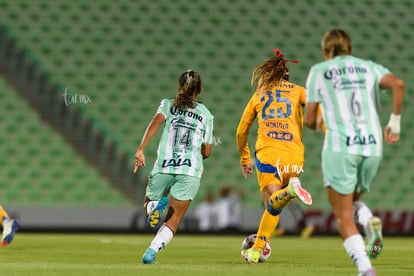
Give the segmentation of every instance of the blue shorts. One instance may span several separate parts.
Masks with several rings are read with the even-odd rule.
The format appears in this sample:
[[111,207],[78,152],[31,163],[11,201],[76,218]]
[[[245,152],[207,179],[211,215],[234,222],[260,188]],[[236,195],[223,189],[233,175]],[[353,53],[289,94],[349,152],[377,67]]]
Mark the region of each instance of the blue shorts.
[[325,187],[329,186],[339,193],[345,195],[351,194],[355,192],[370,192],[371,184],[376,174],[382,157],[378,156],[369,156],[353,155],[345,153],[326,151],[322,151],[322,169],[324,185]]
[[148,184],[146,190],[146,196],[151,200],[159,200],[163,195],[167,195],[170,193],[172,197],[178,200],[193,200],[197,193],[199,189],[201,179],[197,177],[186,175],[179,174],[151,173],[148,178]]

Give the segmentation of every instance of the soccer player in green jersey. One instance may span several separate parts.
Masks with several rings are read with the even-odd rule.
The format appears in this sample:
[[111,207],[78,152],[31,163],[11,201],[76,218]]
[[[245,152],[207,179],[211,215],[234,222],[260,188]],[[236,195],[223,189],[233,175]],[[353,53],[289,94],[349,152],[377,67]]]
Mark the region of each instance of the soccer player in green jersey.
[[[339,232],[344,241],[343,246],[358,268],[358,275],[375,275],[375,271],[372,267],[369,257],[377,257],[382,250],[383,244],[381,219],[374,216],[365,203],[360,200],[361,193],[370,191],[372,181],[376,174],[382,155],[383,135],[386,143],[396,143],[400,137],[400,121],[403,102],[404,86],[403,81],[394,75],[386,68],[374,62],[358,58],[351,55],[352,46],[350,37],[343,29],[331,29],[326,32],[322,40],[322,51],[326,61],[317,64],[312,67],[307,78],[307,98],[305,124],[312,129],[317,129],[318,106],[321,105],[325,135],[322,156],[322,165],[323,179],[331,206],[338,225]],[[393,103],[391,116],[383,134],[376,106],[378,94],[382,88],[392,90],[393,98]],[[358,230],[356,223],[362,225],[368,243],[366,247],[363,239]]]
[[197,100],[202,88],[200,74],[194,71],[189,70],[180,75],[178,92],[175,99],[163,99],[155,115],[149,124],[136,151],[134,173],[145,166],[145,148],[162,124],[164,124],[161,138],[158,147],[157,158],[148,179],[144,204],[144,212],[148,215],[147,223],[150,228],[154,228],[159,225],[164,213],[168,209],[165,221],[158,231],[142,258],[142,262],[146,264],[153,264],[156,260],[156,254],[170,242],[176,232],[181,221],[198,191],[203,170],[203,159],[208,158],[211,152],[211,146],[213,139],[213,116],[204,104]]

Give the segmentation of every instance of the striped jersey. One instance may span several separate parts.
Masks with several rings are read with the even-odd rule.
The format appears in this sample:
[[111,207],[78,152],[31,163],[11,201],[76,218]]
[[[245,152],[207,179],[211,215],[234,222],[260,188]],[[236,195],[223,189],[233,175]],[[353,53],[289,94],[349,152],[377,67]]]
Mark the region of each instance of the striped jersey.
[[194,108],[188,109],[178,109],[173,105],[174,99],[163,99],[158,108],[157,112],[165,116],[165,124],[158,147],[157,156],[152,172],[156,173],[183,174],[198,177],[202,177],[203,167],[203,158],[201,152],[202,144],[212,144],[213,136],[213,116],[204,104],[197,102]]
[[378,94],[380,90],[379,83],[381,79],[385,74],[389,73],[388,69],[371,61],[361,59],[348,55],[343,55],[317,64],[312,67],[307,78],[306,86],[307,90],[307,102],[314,103],[316,102],[321,103],[324,123],[326,130],[324,144],[324,150],[367,156],[382,156],[382,130],[377,110]]
[[255,147],[257,151],[267,147],[275,148],[301,155],[304,155],[304,146],[302,142],[302,132],[304,117],[303,107],[305,103],[306,93],[305,88],[287,81],[276,81],[265,91],[256,91],[253,95],[245,108],[237,130],[237,141],[241,158],[241,165],[250,164],[250,151],[247,142],[247,137],[250,128],[257,116],[258,119],[258,127],[257,138]]

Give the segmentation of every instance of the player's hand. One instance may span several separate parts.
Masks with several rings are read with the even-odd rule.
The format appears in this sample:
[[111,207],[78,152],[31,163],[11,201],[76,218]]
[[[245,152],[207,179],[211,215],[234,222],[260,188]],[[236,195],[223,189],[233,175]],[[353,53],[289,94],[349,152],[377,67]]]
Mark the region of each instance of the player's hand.
[[135,164],[133,172],[136,173],[139,168],[141,168],[145,167],[145,157],[143,151],[139,149],[138,148],[135,154]]
[[384,138],[387,144],[393,144],[400,140],[400,133],[393,133],[391,132],[391,128],[388,126],[386,126],[384,130]]
[[243,165],[241,166],[243,177],[246,178],[247,178],[248,173],[249,174],[252,174],[253,173],[252,166],[250,165]]

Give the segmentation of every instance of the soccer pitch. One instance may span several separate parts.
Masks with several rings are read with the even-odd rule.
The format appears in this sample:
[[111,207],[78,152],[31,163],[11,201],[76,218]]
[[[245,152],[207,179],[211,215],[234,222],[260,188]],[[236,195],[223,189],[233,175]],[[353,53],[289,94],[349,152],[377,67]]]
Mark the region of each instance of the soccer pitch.
[[[352,262],[343,249],[339,236],[329,237],[312,237],[308,239],[302,239],[298,237],[276,237],[272,239],[272,254],[267,262],[255,265],[247,264],[240,256],[240,246],[244,236],[188,235],[178,233],[168,246],[157,255],[157,265],[145,265],[141,263],[141,257],[154,235],[133,234],[40,234],[18,233],[11,245],[0,249],[0,275],[145,275],[166,275],[170,276],[197,275],[213,275],[217,276],[240,275],[356,275],[356,269]],[[385,237],[384,250],[379,258],[372,261],[379,275],[414,275],[414,238],[403,238]]]

